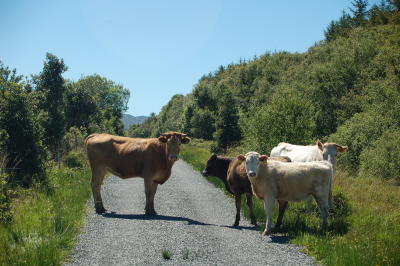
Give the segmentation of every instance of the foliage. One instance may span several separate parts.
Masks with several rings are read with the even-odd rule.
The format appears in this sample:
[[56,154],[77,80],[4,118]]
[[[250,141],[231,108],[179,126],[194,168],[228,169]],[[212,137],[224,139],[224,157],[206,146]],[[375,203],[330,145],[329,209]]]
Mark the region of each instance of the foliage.
[[216,126],[215,137],[218,147],[224,151],[226,151],[227,147],[233,144],[238,142],[241,138],[241,132],[238,123],[239,118],[238,115],[238,111],[234,103],[232,95],[229,91],[223,94],[221,102],[221,106],[219,108],[215,126]]
[[21,78],[16,77],[15,71],[10,72],[7,68],[0,65],[1,78],[0,83],[0,126],[2,138],[1,149],[0,153],[7,155],[6,171],[10,174],[9,183],[18,184],[25,186],[29,186],[34,179],[45,182],[46,178],[44,171],[45,149],[42,143],[42,129],[37,118],[33,112],[33,107],[31,104],[29,92],[24,89],[24,85],[21,81]]
[[81,168],[83,167],[85,163],[86,157],[82,152],[72,151],[70,151],[63,159],[63,161],[66,167],[71,168]]
[[85,138],[88,135],[86,129],[83,127],[79,128],[75,127],[71,127],[65,134],[63,138],[63,141],[64,151],[77,150],[81,147],[83,146]]
[[123,125],[121,121],[122,115],[127,109],[127,103],[130,95],[129,91],[121,85],[107,79],[98,75],[90,75],[82,78],[76,82],[69,84],[67,92],[67,112],[69,120],[68,126],[83,127],[87,128],[89,134],[97,131],[106,132],[113,134],[124,135]]
[[7,183],[8,176],[2,171],[4,169],[0,169],[0,224],[8,224],[12,221],[12,217],[11,202],[12,197],[15,193],[9,186]]
[[23,190],[19,191],[18,199],[12,203],[13,219],[8,226],[0,225],[0,265],[61,265],[66,256],[70,254],[74,247],[76,236],[79,232],[86,215],[85,207],[90,195],[90,172],[89,168],[85,163],[85,167],[81,169],[70,169],[63,167],[54,166],[49,168],[47,175],[49,178],[49,190],[31,188],[27,190]]
[[300,144],[308,144],[313,141],[312,134],[314,130],[313,107],[310,102],[302,98],[298,95],[290,93],[284,93],[275,96],[269,104],[260,108],[255,108],[251,115],[243,119],[243,124],[242,129],[244,133],[247,144],[251,150],[256,150],[264,154],[269,154],[270,149],[281,142],[286,142]]
[[400,184],[400,129],[391,129],[386,131],[374,142],[367,148],[362,151],[360,158],[360,176],[368,176],[386,178],[396,178],[398,183]]
[[44,130],[44,140],[46,145],[53,154],[53,158],[59,159],[59,146],[65,131],[65,92],[66,88],[64,79],[62,75],[68,68],[64,63],[63,59],[59,59],[55,56],[47,52],[42,72],[34,78],[34,82],[37,88],[36,93],[40,100],[39,104],[40,110],[44,113],[42,123]]

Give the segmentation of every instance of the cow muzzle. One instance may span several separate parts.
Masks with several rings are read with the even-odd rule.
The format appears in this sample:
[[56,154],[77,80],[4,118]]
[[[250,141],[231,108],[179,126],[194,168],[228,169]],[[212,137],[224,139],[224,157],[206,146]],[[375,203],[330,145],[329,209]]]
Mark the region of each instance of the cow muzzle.
[[172,154],[170,155],[169,156],[169,160],[174,161],[175,161],[179,160],[179,156],[177,155]]
[[252,171],[251,171],[248,173],[249,177],[255,177],[256,175],[256,173]]

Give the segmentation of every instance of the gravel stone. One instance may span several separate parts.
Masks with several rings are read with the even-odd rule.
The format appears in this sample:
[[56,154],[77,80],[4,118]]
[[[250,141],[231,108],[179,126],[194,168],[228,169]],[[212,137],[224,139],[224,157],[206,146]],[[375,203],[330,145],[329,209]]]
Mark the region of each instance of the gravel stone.
[[[163,185],[159,186],[155,198],[155,206],[158,216],[150,217],[144,216],[145,197],[143,179],[135,178],[124,180],[114,176],[107,177],[102,188],[103,201],[108,213],[99,216],[94,212],[93,201],[89,201],[89,213],[82,233],[78,238],[78,244],[75,251],[67,265],[158,265],[162,264],[177,265],[316,265],[314,259],[300,252],[298,247],[288,244],[288,238],[280,236],[263,237],[243,216],[238,228],[231,227],[235,216],[234,200],[226,196],[223,192],[212,185],[189,165],[181,160],[174,165],[170,179]],[[170,259],[163,259],[162,250],[170,251],[172,255]]]

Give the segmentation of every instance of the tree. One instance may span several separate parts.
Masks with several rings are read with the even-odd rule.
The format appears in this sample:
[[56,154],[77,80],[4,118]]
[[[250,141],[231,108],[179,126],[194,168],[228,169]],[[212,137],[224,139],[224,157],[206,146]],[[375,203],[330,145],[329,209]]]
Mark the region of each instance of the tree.
[[44,172],[44,164],[46,151],[41,141],[42,134],[42,130],[41,126],[37,120],[36,114],[34,114],[29,95],[24,88],[24,84],[20,82],[21,78],[15,75],[15,70],[10,72],[8,68],[4,67],[0,61],[0,126],[2,134],[2,150],[0,151],[6,158],[5,169],[10,175],[9,183],[20,185],[28,187],[32,184],[33,180],[44,182],[46,181],[46,176]]
[[216,123],[216,127],[215,138],[217,142],[217,147],[225,151],[228,146],[234,143],[239,141],[241,137],[241,133],[238,124],[238,112],[236,106],[234,105],[234,101],[231,93],[228,91],[224,93],[224,94],[219,104],[220,106],[217,117]]
[[[82,112],[81,108],[76,107],[74,102],[79,103],[79,102],[84,103],[86,108],[91,112],[91,116],[83,114],[80,114],[80,121],[87,121],[84,123],[89,123],[88,129],[89,133],[98,130],[114,134],[124,135],[124,129],[121,121],[122,115],[127,109],[127,104],[130,94],[129,90],[124,88],[123,86],[98,75],[91,75],[80,79],[80,80],[73,84],[73,88],[85,97],[85,101],[74,96],[71,107],[73,107],[68,111],[75,112]],[[75,95],[73,91],[71,95]]]
[[65,122],[65,82],[62,74],[67,70],[67,66],[64,63],[64,61],[49,53],[47,53],[42,72],[34,78],[37,87],[37,91],[41,100],[40,105],[40,109],[45,113],[43,121],[43,125],[45,132],[45,143],[52,153],[54,158],[59,162],[59,149],[65,130],[66,123]]
[[360,26],[364,24],[367,18],[368,14],[367,5],[368,7],[368,1],[366,0],[354,0],[356,1],[352,2],[353,8],[350,8],[351,11],[353,15],[353,22],[355,26]]

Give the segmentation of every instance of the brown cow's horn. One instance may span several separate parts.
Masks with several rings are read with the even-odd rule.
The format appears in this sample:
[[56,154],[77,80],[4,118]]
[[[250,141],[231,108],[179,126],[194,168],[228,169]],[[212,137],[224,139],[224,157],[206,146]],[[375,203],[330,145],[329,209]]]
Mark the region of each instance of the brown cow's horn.
[[182,137],[186,137],[188,135],[186,134],[181,134]]

